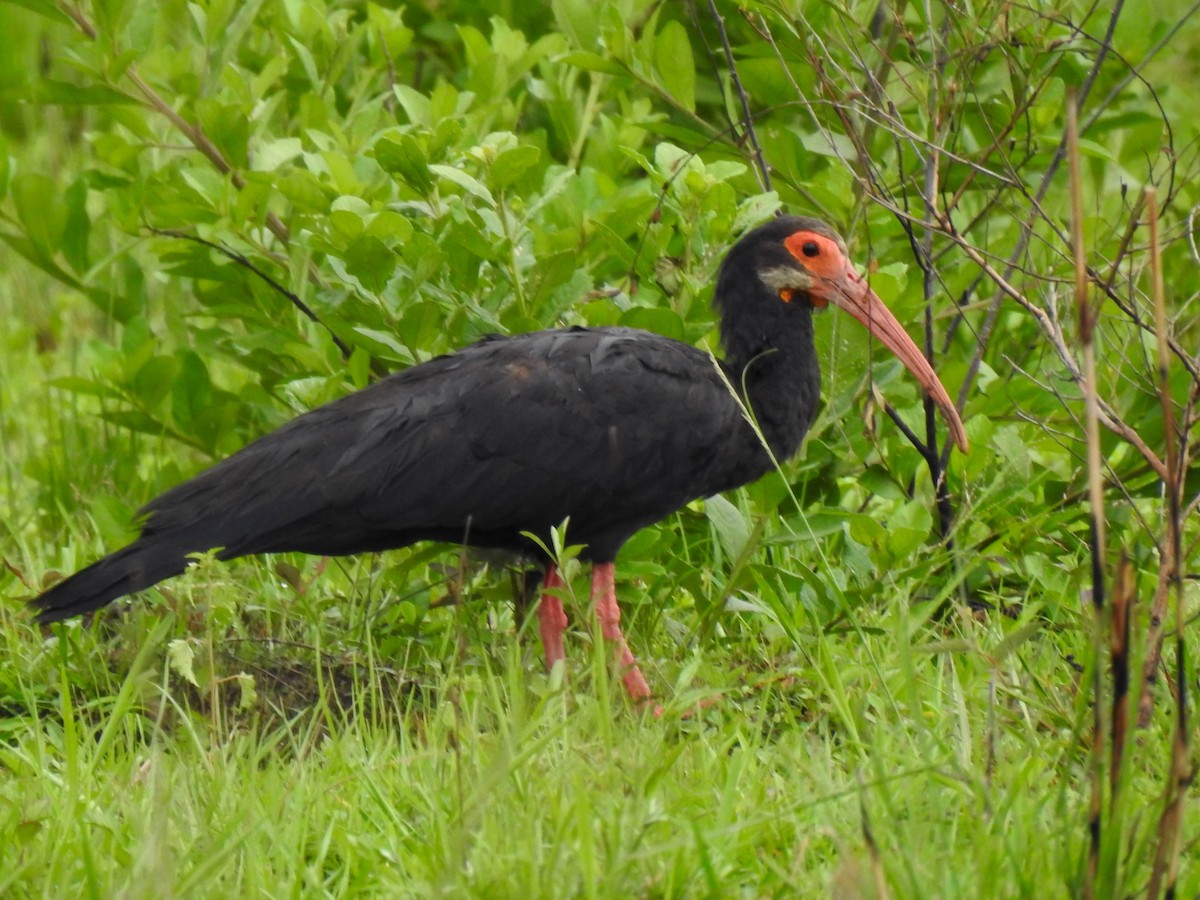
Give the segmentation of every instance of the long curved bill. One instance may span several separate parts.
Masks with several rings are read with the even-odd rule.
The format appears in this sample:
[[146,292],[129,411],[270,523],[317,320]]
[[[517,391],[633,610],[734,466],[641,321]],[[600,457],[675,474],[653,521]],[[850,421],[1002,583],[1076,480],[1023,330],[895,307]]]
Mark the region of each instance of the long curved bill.
[[839,277],[830,279],[830,290],[822,296],[847,312],[864,325],[868,332],[892,352],[914,376],[940,409],[949,429],[952,440],[964,454],[968,451],[968,442],[963,424],[955,405],[927,360],[888,308],[850,266],[846,265]]

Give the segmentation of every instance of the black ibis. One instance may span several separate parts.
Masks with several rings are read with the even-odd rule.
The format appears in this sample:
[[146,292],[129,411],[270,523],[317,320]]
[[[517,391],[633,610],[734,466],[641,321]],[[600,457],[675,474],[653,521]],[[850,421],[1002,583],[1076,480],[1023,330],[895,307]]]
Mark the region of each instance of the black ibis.
[[818,407],[820,376],[811,323],[813,311],[831,304],[848,312],[900,359],[942,410],[954,442],[965,451],[967,442],[960,416],[934,371],[900,324],[851,266],[843,240],[825,223],[811,218],[780,217],[749,232],[734,245],[720,267],[713,297],[725,359],[661,335],[619,327],[569,328],[511,336],[490,336],[454,353],[417,365],[297,418],[146,504],[139,538],[35,597],[39,621],[50,622],[85,613],[183,572],[191,553],[219,548],[220,559],[290,550],[326,556],[392,549],[427,540],[453,542],[540,558],[546,566],[538,619],[548,667],[563,658],[564,616],[556,567],[527,535],[536,535],[549,546],[551,529],[568,521],[567,537],[593,565],[591,596],[604,638],[611,642],[628,695],[640,702],[651,694],[621,631],[612,569],[618,550],[631,535],[692,501],[748,483],[797,451]]

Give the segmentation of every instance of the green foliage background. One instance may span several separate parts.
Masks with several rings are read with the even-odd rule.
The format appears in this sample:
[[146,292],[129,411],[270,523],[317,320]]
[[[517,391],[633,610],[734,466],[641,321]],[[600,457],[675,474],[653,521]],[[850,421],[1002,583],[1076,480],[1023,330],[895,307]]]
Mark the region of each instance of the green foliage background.
[[[631,0],[527,2],[97,2],[78,6],[31,1],[0,5],[0,226],[2,282],[0,593],[10,669],[0,676],[0,769],[10,774],[2,886],[41,894],[55,877],[122,894],[160,863],[174,892],[462,890],[657,894],[847,890],[989,895],[1077,891],[1085,878],[1088,706],[1090,557],[1074,320],[1067,171],[1059,155],[1068,91],[1080,92],[1088,259],[1110,290],[1101,308],[1099,393],[1129,433],[1104,432],[1111,565],[1124,550],[1137,570],[1141,631],[1159,575],[1163,484],[1127,435],[1163,456],[1163,413],[1155,393],[1145,229],[1128,230],[1143,186],[1159,185],[1178,414],[1195,412],[1197,260],[1197,24],[1190,8],[1136,1],[1119,7],[718,2],[771,184],[763,185],[718,30],[707,4]],[[780,209],[822,216],[840,228],[876,290],[916,335],[926,315],[942,381],[964,395],[972,453],[947,457],[954,546],[939,543],[933,484],[921,455],[883,414],[883,401],[926,439],[920,391],[845,318],[819,318],[825,406],[800,458],[738,494],[696,504],[629,542],[619,566],[632,643],[676,715],[647,724],[609,695],[602,652],[567,687],[540,674],[535,642],[516,640],[506,572],[431,546],[327,565],[305,558],[200,566],[89,632],[72,625],[43,642],[21,604],[43,584],[128,540],[143,502],[303,410],[488,333],[619,323],[717,347],[709,303],[716,264],[738,234]],[[1158,712],[1105,838],[1102,872],[1114,889],[1141,890],[1150,873],[1172,697],[1159,686]],[[261,776],[261,797],[305,801],[312,814],[284,824],[189,785],[177,816],[155,788],[136,811],[106,793],[147,761],[186,780],[192,743],[240,796]],[[634,787],[628,803],[578,778],[579,756],[618,779],[628,752]],[[1197,469],[1185,475],[1184,572],[1195,568]],[[208,857],[147,843],[162,820],[174,836],[214,835]],[[352,820],[338,820],[326,778],[358,780]],[[586,659],[587,605],[579,599],[574,657]],[[679,723],[687,705],[720,695],[716,708]],[[35,799],[50,784],[94,798]],[[878,856],[861,834],[873,814]],[[1186,814],[1185,859],[1198,832]]]

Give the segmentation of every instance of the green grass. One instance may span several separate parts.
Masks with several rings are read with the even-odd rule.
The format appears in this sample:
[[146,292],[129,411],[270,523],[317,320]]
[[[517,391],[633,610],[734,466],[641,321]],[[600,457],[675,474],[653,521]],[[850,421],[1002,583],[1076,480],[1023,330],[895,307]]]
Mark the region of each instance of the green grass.
[[[342,709],[327,691],[299,713],[239,715],[196,696],[162,661],[162,639],[172,626],[135,613],[144,642],[124,678],[107,676],[100,647],[77,629],[44,647],[21,627],[8,629],[7,658],[22,660],[13,698],[30,712],[7,720],[4,751],[7,864],[0,891],[36,894],[74,883],[99,896],[232,895],[370,891],[422,897],[434,893],[622,896],[771,895],[872,883],[861,833],[866,812],[890,881],[906,894],[954,896],[1062,893],[1082,836],[1075,793],[1084,749],[1071,737],[1071,698],[1005,690],[1001,709],[988,708],[989,681],[1021,682],[1018,672],[991,671],[970,654],[914,654],[903,615],[883,613],[867,646],[851,635],[813,640],[810,670],[750,679],[736,653],[706,652],[701,669],[725,695],[720,703],[688,717],[687,701],[704,692],[670,683],[686,659],[651,657],[650,675],[671,699],[662,718],[630,710],[583,640],[573,641],[576,669],[568,686],[547,677],[509,633],[469,641],[461,659],[447,640],[444,673],[419,672],[419,689],[396,690],[394,662],[369,653]],[[995,741],[996,769],[989,785],[987,747]],[[1047,718],[1060,721],[1059,735],[1040,733]],[[52,691],[56,669],[72,690]],[[87,695],[75,685],[92,678]]]

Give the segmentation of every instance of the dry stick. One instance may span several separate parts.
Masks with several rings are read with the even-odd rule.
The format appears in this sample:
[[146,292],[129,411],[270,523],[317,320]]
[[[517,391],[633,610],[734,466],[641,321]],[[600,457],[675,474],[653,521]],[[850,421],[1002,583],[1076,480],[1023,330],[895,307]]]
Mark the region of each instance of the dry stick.
[[856,773],[859,790],[860,824],[864,842],[867,849],[875,885],[875,896],[881,900],[887,900],[890,895],[888,890],[886,876],[878,844],[875,838],[866,804],[862,774]]
[[[939,189],[940,147],[945,143],[942,123],[944,119],[940,111],[942,79],[946,63],[944,48],[945,30],[949,28],[951,17],[947,16],[938,30],[931,33],[931,39],[936,41],[930,102],[930,119],[933,124],[934,146],[927,154],[922,188],[923,194],[925,228],[917,258],[923,274],[924,320],[924,353],[932,367],[934,360],[933,299],[938,284],[932,260],[933,229],[929,227],[935,219]],[[953,545],[950,533],[953,517],[946,472],[948,461],[944,464],[939,458],[937,439],[937,416],[932,398],[927,393],[924,399],[926,461],[935,489],[935,501],[939,519],[939,533],[953,554]]]
[[1166,574],[1176,598],[1175,629],[1177,695],[1176,700],[1176,725],[1172,743],[1170,774],[1166,803],[1159,822],[1158,843],[1147,896],[1155,899],[1164,885],[1167,896],[1174,896],[1180,862],[1182,806],[1194,773],[1189,761],[1186,659],[1184,637],[1185,618],[1184,599],[1179,556],[1181,547],[1180,486],[1182,479],[1173,404],[1170,392],[1167,332],[1156,194],[1152,186],[1146,188],[1150,235],[1150,259],[1157,339],[1157,382],[1164,423],[1168,477],[1163,481],[1167,499],[1167,532],[1163,556],[1173,556],[1171,568]]
[[[1162,650],[1166,635],[1166,614],[1173,585],[1172,573],[1178,572],[1180,555],[1169,539],[1160,543],[1158,575],[1156,586],[1151,602],[1150,620],[1147,636],[1147,651],[1143,666],[1138,701],[1138,728],[1149,727],[1153,714],[1155,690],[1159,682],[1159,673],[1162,661]],[[1164,479],[1164,492],[1169,479]]]
[[[1184,423],[1180,431],[1181,442],[1179,470],[1182,474],[1190,471],[1192,447],[1190,443],[1191,429],[1200,422],[1200,378],[1195,378],[1190,388],[1183,416]],[[1186,521],[1200,509],[1200,493],[1199,491],[1182,511],[1181,520]],[[1196,550],[1200,545],[1200,538],[1197,538],[1179,558],[1184,559],[1191,559]],[[1182,505],[1184,487],[1180,485],[1180,500]],[[1197,354],[1197,363],[1200,364],[1200,350]]]
[[988,719],[986,739],[986,756],[984,778],[984,816],[990,821],[994,814],[992,802],[992,792],[997,758],[996,751],[997,724],[996,697],[996,669],[994,668],[988,680]]
[[[1191,434],[1193,427],[1200,423],[1200,375],[1194,375],[1181,416],[1182,424],[1180,431],[1179,469],[1180,473],[1189,471],[1190,459],[1192,451]],[[1200,501],[1200,493],[1184,513],[1184,521],[1195,509],[1195,504]],[[1197,348],[1195,359],[1196,366],[1200,369],[1200,348]],[[1181,484],[1181,503],[1183,496],[1183,488]]]
[[764,159],[753,124],[753,117],[749,107],[749,100],[743,88],[723,20],[716,7],[715,0],[707,0],[710,14],[718,30],[729,70],[732,85],[739,98],[742,109],[745,135],[750,140],[756,164],[756,171],[764,191],[772,191],[772,186],[769,171]]
[[[902,27],[893,27],[888,29],[886,42],[881,44],[884,23],[887,19],[885,3],[881,2],[872,21],[870,32],[873,46],[879,59],[876,69],[871,69],[864,60],[860,62],[867,81],[865,90],[879,109],[886,104],[894,114],[894,106],[888,97],[888,83],[895,70],[893,59],[893,52],[897,41],[901,39]],[[863,141],[865,146],[869,147],[873,145],[875,131],[879,124],[869,119],[863,130]],[[894,18],[891,24],[897,24]],[[898,120],[898,115],[892,117]]]
[[1094,342],[1097,312],[1088,301],[1088,281],[1083,229],[1083,208],[1078,141],[1076,95],[1072,90],[1068,95],[1066,144],[1070,186],[1071,216],[1071,238],[1075,267],[1075,300],[1083,362],[1081,385],[1085,402],[1085,419],[1090,506],[1093,625],[1093,728],[1091,751],[1091,788],[1089,818],[1089,848],[1083,896],[1094,897],[1100,855],[1102,834],[1102,806],[1103,748],[1105,744],[1105,719],[1102,705],[1104,641],[1104,554],[1106,545],[1103,488],[1103,474],[1100,445]]
[[[1181,454],[1178,444],[1173,405],[1169,391],[1169,357],[1165,356],[1168,334],[1163,293],[1156,193],[1152,186],[1145,190],[1146,205],[1149,211],[1152,284],[1158,352],[1157,369],[1158,390],[1163,411],[1164,435],[1166,442],[1166,472],[1162,474],[1168,532],[1160,547],[1159,577],[1151,607],[1147,654],[1144,666],[1138,709],[1138,726],[1145,729],[1150,723],[1165,633],[1165,621],[1171,588],[1182,598],[1181,571],[1181,489],[1188,456],[1185,445]],[[1182,628],[1182,616],[1177,608],[1177,630]],[[1193,383],[1193,396],[1199,384],[1199,380]],[[1185,684],[1181,681],[1179,687],[1181,695]],[[1182,643],[1176,649],[1182,653]]]
[[1128,727],[1129,710],[1131,609],[1134,598],[1134,570],[1126,552],[1122,550],[1111,594],[1110,652],[1113,686],[1111,709],[1110,787],[1109,809],[1111,818],[1116,821],[1120,796],[1120,786]]
[[1140,194],[1129,211],[1128,223],[1113,258],[1108,271],[1103,277],[1100,284],[1105,293],[1112,291],[1117,277],[1121,270],[1121,264],[1127,254],[1140,224],[1140,219],[1145,207],[1145,195]]

